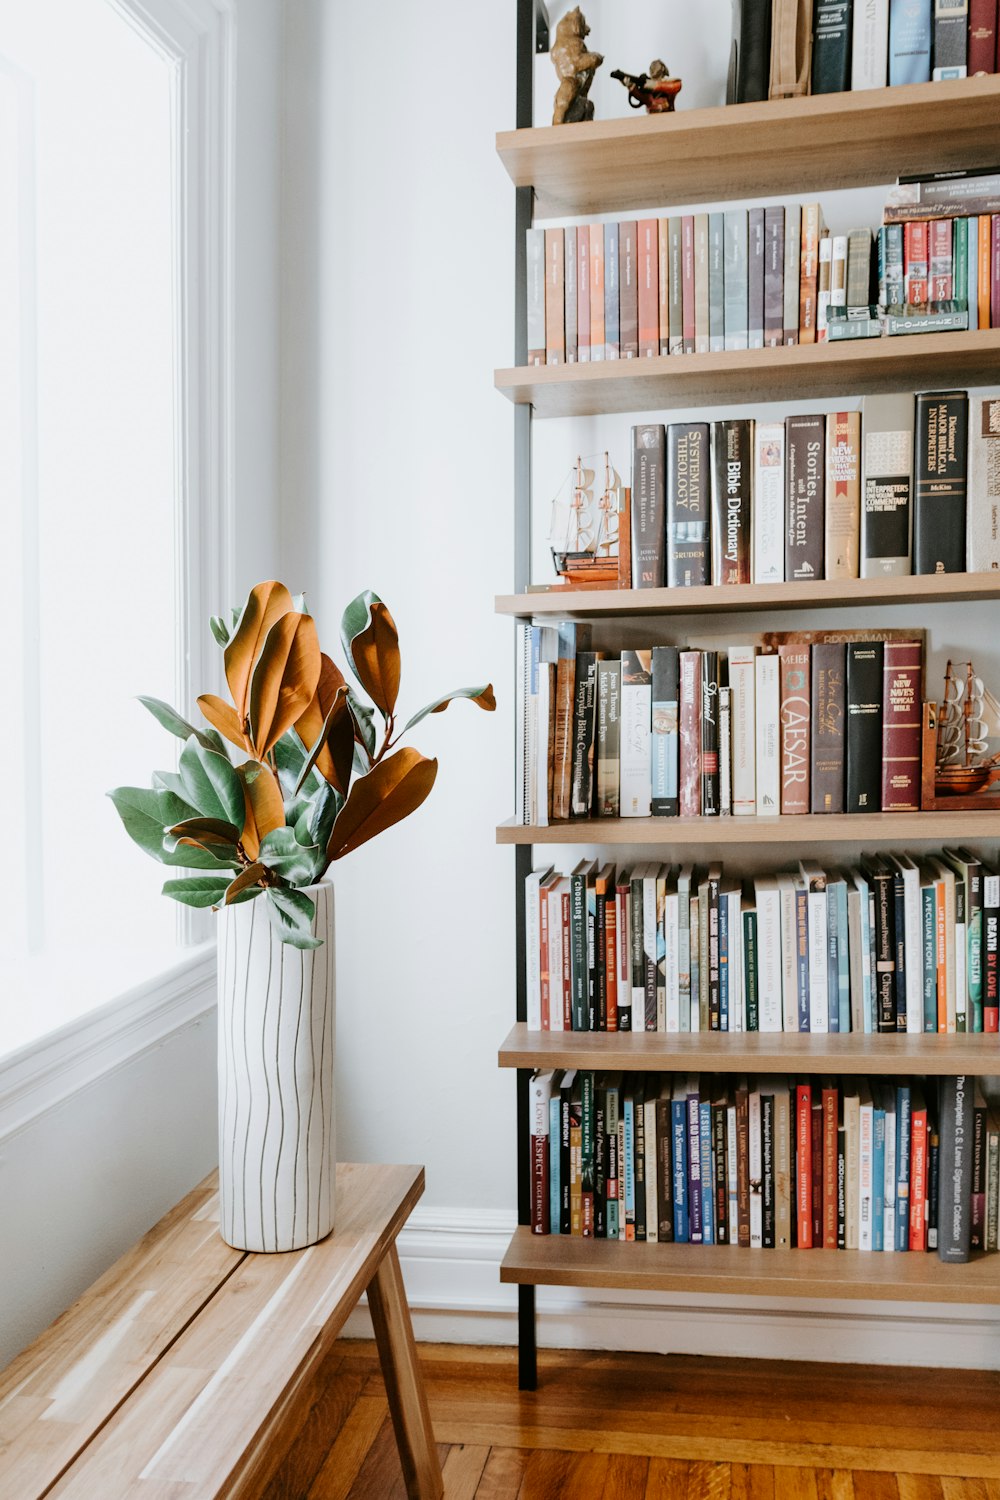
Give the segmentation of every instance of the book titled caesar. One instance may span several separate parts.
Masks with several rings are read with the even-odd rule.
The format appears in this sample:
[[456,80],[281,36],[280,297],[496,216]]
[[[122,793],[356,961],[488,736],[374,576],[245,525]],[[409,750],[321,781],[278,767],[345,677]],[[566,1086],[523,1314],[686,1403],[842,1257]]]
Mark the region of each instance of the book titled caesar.
[[784,492],[785,465],[784,460],[785,428],[782,422],[758,422],[754,426],[754,474],[752,520],[753,564],[753,582],[758,584],[784,581],[784,553],[785,515]]
[[826,419],[824,576],[828,579],[858,577],[860,567],[861,421],[860,412],[833,412]]
[[809,773],[810,769],[810,647],[791,643],[779,645],[781,787],[780,794],[780,810],[782,814],[804,814],[810,811]]
[[709,429],[707,423],[670,424],[667,435],[666,538],[666,581],[668,586],[681,587],[709,584],[710,579],[709,517],[710,509]]
[[883,812],[920,811],[922,721],[922,648],[920,642],[885,641],[883,649],[882,763],[881,808]]
[[963,572],[966,565],[966,523],[968,395],[964,390],[940,393],[923,393],[916,396],[916,438],[913,535],[913,567],[916,574]]
[[826,419],[821,415],[794,415],[786,418],[785,429],[785,550],[784,573],[785,581],[811,581],[823,577],[824,543],[824,456]]
[[653,647],[651,674],[651,732],[652,770],[651,807],[653,816],[677,816],[679,809],[678,775],[679,771],[679,652],[674,646]]
[[749,583],[751,579],[751,501],[752,465],[751,421],[744,419],[730,419],[712,423],[712,507],[710,529],[712,560],[711,580],[713,584]]
[[883,664],[884,650],[882,642],[854,641],[847,644],[846,687],[847,720],[846,725],[846,780],[845,805],[847,813],[870,813],[880,811],[881,785]]
[[846,684],[846,647],[844,643],[824,642],[813,645],[811,667],[811,731],[810,810],[814,813],[842,813],[844,808]]
[[665,431],[663,424],[651,423],[632,427],[632,463],[631,518],[633,571],[633,586],[640,589],[663,587],[665,574]]
[[620,817],[649,817],[651,812],[650,742],[651,724],[651,650],[623,650],[621,664],[620,783]]
[[1000,571],[1000,392],[984,394],[977,394],[971,400],[968,461],[969,479],[967,530],[967,567],[969,571]]
[[861,577],[905,576],[911,573],[911,545],[910,536],[913,459],[913,394],[867,395],[862,402],[862,432]]
[[969,1259],[971,1243],[971,1216],[973,1125],[973,1081],[964,1075],[942,1078],[940,1088],[940,1159],[938,1177],[938,1255],[944,1261],[965,1262]]
[[850,52],[853,0],[816,0],[814,11],[811,90],[815,95],[847,91],[850,87]]

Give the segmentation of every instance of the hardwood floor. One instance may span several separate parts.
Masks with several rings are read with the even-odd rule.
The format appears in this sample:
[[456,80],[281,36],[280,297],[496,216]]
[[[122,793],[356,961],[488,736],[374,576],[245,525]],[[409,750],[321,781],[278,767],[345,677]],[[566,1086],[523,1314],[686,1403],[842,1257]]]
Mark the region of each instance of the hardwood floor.
[[[911,1370],[587,1352],[541,1351],[539,1391],[518,1393],[514,1350],[421,1344],[420,1353],[444,1474],[446,1500],[1000,1500],[1000,1373]],[[297,1431],[289,1435],[285,1455],[266,1492],[266,1500],[406,1500],[374,1343],[342,1341],[335,1345],[313,1406]]]

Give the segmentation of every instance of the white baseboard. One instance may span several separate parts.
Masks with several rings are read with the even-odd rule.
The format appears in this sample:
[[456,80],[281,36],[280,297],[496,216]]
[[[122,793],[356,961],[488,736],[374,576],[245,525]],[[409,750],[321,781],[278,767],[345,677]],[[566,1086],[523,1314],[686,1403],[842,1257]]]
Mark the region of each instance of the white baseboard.
[[[565,1288],[537,1289],[537,1334],[541,1347],[594,1349],[962,1368],[1000,1369],[1000,1309],[971,1306],[930,1306],[899,1303],[820,1301],[780,1298],[739,1299],[689,1294],[648,1294],[640,1299],[626,1293]],[[517,1335],[517,1288],[499,1284],[499,1264],[514,1226],[512,1215],[500,1212],[417,1208],[397,1242],[417,1339],[425,1342],[515,1344]],[[372,1337],[368,1310],[362,1305],[349,1319],[344,1331],[348,1337]],[[760,1252],[761,1269],[766,1269],[766,1252]]]

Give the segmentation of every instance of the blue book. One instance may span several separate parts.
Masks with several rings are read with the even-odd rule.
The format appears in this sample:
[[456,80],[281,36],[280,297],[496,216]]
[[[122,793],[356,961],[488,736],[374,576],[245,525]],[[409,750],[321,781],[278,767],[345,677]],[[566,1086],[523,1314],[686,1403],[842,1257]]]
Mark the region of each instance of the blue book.
[[966,218],[964,222],[967,241],[967,283],[966,290],[970,329],[978,328],[979,255],[978,250],[978,218]]
[[624,1095],[623,1104],[623,1157],[622,1168],[624,1175],[624,1207],[627,1239],[635,1239],[635,1111],[633,1095],[630,1088]]
[[931,78],[931,56],[932,0],[890,0],[888,46],[888,80],[891,87],[911,83],[929,82]]
[[604,227],[605,321],[605,347],[604,354],[606,359],[618,359],[620,354],[619,269],[619,240],[617,223],[606,223]]
[[687,1092],[688,1162],[687,1160],[689,1223],[690,1243],[703,1244],[703,1206],[701,1172],[700,1103],[696,1080],[688,1080]]
[[674,1224],[674,1239],[676,1243],[688,1243],[690,1239],[687,1182],[687,1102],[683,1084],[675,1081],[671,1099],[673,1216]]
[[898,1085],[896,1091],[896,1192],[895,1215],[895,1245],[897,1251],[906,1251],[909,1247],[909,1205],[910,1189],[912,1105],[910,1085]]
[[562,1097],[558,1088],[554,1088],[549,1107],[549,1176],[550,1198],[550,1233],[555,1234],[560,1233],[561,1207],[560,1175],[562,1126]]
[[872,1251],[882,1251],[884,1246],[884,1224],[885,1202],[884,1186],[885,1172],[885,1137],[886,1115],[876,1088],[873,1103],[872,1186]]
[[714,1175],[712,1165],[712,1144],[711,1103],[709,1099],[700,1100],[699,1114],[703,1244],[715,1244],[714,1211]]

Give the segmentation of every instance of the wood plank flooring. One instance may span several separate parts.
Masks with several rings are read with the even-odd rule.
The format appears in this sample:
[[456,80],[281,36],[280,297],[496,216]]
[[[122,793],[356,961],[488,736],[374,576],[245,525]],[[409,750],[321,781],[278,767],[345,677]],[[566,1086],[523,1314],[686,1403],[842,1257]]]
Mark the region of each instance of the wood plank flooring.
[[[565,1351],[540,1352],[538,1392],[518,1393],[514,1350],[423,1344],[420,1354],[448,1500],[1000,1500],[1000,1374]],[[339,1341],[331,1352],[312,1407],[294,1433],[264,1500],[407,1500],[374,1343]]]

